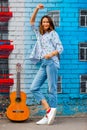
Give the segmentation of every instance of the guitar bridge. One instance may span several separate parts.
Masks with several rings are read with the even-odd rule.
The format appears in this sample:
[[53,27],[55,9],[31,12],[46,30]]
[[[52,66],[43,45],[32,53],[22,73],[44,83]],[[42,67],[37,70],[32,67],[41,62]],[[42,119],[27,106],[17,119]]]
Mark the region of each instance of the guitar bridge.
[[24,113],[24,111],[22,110],[13,110],[13,113]]

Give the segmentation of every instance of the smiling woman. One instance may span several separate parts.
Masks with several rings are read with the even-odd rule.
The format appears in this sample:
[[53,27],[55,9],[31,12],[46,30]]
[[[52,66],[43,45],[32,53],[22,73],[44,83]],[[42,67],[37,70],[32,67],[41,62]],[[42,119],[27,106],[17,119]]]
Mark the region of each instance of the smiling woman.
[[42,25],[45,32],[46,31],[49,29],[50,25],[48,18],[44,17],[42,21]]
[[[41,18],[40,24],[38,29],[34,26],[36,15],[39,9],[45,8],[44,7],[44,5],[40,4],[35,8],[35,9],[31,17],[30,22],[32,29],[35,33],[37,38],[37,41],[32,52],[30,56],[30,60],[32,59],[34,60],[41,61],[41,65],[39,70],[34,80],[31,85],[30,90],[36,99],[38,103],[42,105],[46,111],[46,115],[39,121],[35,123],[38,124],[51,124],[55,121],[54,120],[56,114],[57,102],[57,82],[58,76],[59,60],[57,56],[58,54],[62,53],[63,49],[63,48],[62,44],[57,33],[54,29],[54,25],[52,20],[51,17],[46,15]],[[49,103],[47,102],[45,97],[40,90],[40,89],[42,85],[45,81],[46,79],[48,80],[48,84],[49,98]]]
[[54,29],[54,25],[52,20],[51,17],[50,17],[47,15],[46,15],[42,17],[40,24],[40,29],[39,29],[41,34],[43,35],[46,31],[50,32]]

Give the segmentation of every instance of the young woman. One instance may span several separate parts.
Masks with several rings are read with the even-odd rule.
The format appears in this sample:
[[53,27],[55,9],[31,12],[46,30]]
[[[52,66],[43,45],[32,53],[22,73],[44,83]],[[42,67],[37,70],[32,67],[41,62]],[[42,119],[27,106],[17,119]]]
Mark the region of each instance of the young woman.
[[[38,124],[52,124],[56,115],[57,101],[57,85],[58,73],[59,63],[58,54],[59,54],[63,51],[63,47],[60,40],[58,35],[56,31],[54,29],[54,25],[51,18],[50,17],[46,15],[41,18],[40,24],[38,29],[36,28],[34,24],[35,24],[35,19],[37,14],[39,10],[39,9],[43,9],[45,7],[41,4],[38,4],[33,13],[30,20],[30,23],[36,35],[37,39],[37,41],[32,52],[30,56],[30,60],[31,59],[36,62],[39,60],[41,61],[41,65],[39,70],[35,77],[35,78],[32,83],[30,89],[32,93],[36,99],[38,103],[39,103],[43,106],[46,111],[46,115],[39,121],[35,123]],[[48,80],[48,88],[49,94],[48,92],[49,98],[49,103],[47,102],[45,97],[41,91],[41,87],[46,79]]]

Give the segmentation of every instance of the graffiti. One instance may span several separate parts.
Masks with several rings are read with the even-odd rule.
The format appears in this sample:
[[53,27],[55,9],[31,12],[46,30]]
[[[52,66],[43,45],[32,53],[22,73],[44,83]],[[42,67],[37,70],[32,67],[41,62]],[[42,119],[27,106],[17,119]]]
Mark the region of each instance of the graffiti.
[[13,41],[9,40],[8,39],[8,23],[10,19],[12,16],[12,12],[11,12],[8,4],[8,0],[4,0],[2,1],[0,0],[0,118],[1,118],[5,116],[5,112],[7,107],[9,103],[9,91],[10,87],[13,83],[13,79],[11,77],[10,79],[9,68],[8,59],[10,54],[14,48],[12,44],[10,43]]

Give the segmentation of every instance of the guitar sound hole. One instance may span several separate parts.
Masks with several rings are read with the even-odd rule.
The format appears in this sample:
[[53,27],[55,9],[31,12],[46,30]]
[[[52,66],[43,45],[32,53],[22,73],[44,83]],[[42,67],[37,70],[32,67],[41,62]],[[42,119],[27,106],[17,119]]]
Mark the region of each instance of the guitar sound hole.
[[21,102],[21,98],[16,98],[16,102]]

